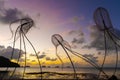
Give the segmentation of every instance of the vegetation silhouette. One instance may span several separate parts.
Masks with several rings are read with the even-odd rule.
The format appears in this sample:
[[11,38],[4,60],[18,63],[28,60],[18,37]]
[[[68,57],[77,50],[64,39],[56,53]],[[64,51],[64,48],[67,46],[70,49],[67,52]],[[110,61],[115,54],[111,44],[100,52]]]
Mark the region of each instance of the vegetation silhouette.
[[[108,78],[108,75],[95,62],[90,59],[84,56],[85,56],[77,52],[76,52],[71,49],[71,47],[67,41],[64,40],[61,35],[58,34],[54,34],[54,35],[53,34],[51,39],[52,39],[52,42],[55,45],[55,49],[57,50],[56,47],[58,47],[60,45],[63,49],[64,50],[68,57],[71,63],[72,67],[74,71],[74,79],[79,79],[77,77],[76,71],[74,66],[74,64],[70,56],[69,57],[68,50],[71,53],[76,56],[84,60],[85,61],[88,62],[89,64],[92,65],[94,68],[102,72],[102,73],[105,74],[106,78]],[[63,64],[63,61],[61,61],[62,60],[58,55],[57,56],[59,59],[61,59],[60,61],[61,61],[61,63]],[[57,51],[56,51],[57,52]],[[57,53],[56,53],[57,54]]]
[[[120,49],[120,44],[118,42],[120,39],[120,37],[114,32],[115,30],[111,22],[108,11],[104,8],[103,7],[99,7],[95,10],[94,15],[94,20],[96,24],[98,29],[102,32],[104,33],[104,42],[105,46],[104,44],[105,48],[105,53],[102,65],[101,66],[101,71],[103,69],[105,61],[106,61],[106,55],[108,54],[107,39],[112,41],[114,44],[116,56],[116,62],[115,69],[112,76],[109,80],[117,80],[117,77],[115,76],[116,74],[118,62],[118,46]],[[100,70],[98,77],[99,79],[99,77],[101,73],[101,72]]]
[[[9,27],[12,34],[12,38],[14,38],[13,44],[13,48],[11,56],[10,60],[11,59],[12,61],[13,58],[15,46],[16,41],[19,39],[20,43],[19,41],[20,45],[19,48],[20,46],[19,56],[17,60],[17,64],[19,61],[21,53],[22,55],[22,50],[21,49],[23,44],[24,48],[25,60],[25,64],[22,78],[24,79],[24,76],[26,68],[26,55],[27,53],[26,48],[26,44],[25,40],[27,40],[29,44],[30,44],[33,49],[35,54],[36,54],[36,58],[37,58],[40,70],[41,74],[41,80],[42,78],[42,69],[38,54],[37,53],[33,45],[30,41],[26,35],[30,29],[34,26],[34,22],[31,18],[27,17],[26,18],[20,19],[17,20],[12,22]],[[17,23],[18,21],[20,24],[15,31],[16,32],[13,31],[11,26],[13,23]],[[12,73],[9,78],[10,80],[12,78],[16,70],[16,67],[15,67]],[[10,68],[8,67],[7,67],[6,71]]]
[[20,67],[20,65],[16,63],[10,61],[9,59],[2,56],[0,56],[0,67]]

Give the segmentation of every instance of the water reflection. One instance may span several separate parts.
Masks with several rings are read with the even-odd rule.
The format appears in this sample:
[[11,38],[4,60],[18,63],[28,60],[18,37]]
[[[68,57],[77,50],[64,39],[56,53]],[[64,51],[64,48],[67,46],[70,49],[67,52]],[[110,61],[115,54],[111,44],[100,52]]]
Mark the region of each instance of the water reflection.
[[[68,79],[73,79],[74,77],[73,78],[74,72],[73,74],[72,68],[62,68],[65,70],[61,70],[61,68],[43,68],[43,73],[42,71],[43,79],[66,79],[70,78]],[[97,79],[97,75],[98,71],[96,69],[92,68],[76,68],[77,73],[76,73],[78,78],[81,79],[89,79],[94,80],[92,79]],[[40,79],[41,75],[40,71],[39,73],[39,68],[35,68],[37,67],[33,68],[26,68],[26,73],[24,75],[24,79]],[[22,75],[24,69],[22,68],[17,68],[15,73],[12,78],[13,79],[23,79],[22,77],[23,73]],[[5,72],[5,70],[4,72],[5,68],[0,68],[0,75],[1,77],[4,73],[5,75],[4,79],[8,79],[12,72],[13,69],[14,71],[14,68],[10,68],[9,71]],[[105,70],[109,75],[110,76],[112,75],[112,71],[115,69],[105,69]],[[118,73],[117,73],[118,78],[120,78],[120,74],[119,73],[120,73],[120,69],[118,69]],[[105,75],[101,75],[100,78],[101,79],[105,79]],[[95,73],[90,73],[93,72]]]

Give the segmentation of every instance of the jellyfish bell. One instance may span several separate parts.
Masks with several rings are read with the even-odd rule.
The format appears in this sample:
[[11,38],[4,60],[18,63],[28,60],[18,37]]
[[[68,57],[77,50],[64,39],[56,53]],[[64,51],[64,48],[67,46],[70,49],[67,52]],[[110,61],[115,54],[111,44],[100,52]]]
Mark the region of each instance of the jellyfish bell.
[[69,50],[71,50],[71,47],[68,42],[64,40],[62,43],[63,46]]
[[29,26],[33,26],[34,24],[34,20],[33,22],[32,18],[26,17],[28,18],[21,19],[21,24],[29,24]]
[[34,25],[34,21],[30,18],[25,18],[21,20],[20,30],[21,28],[20,32],[21,30],[25,35]]
[[[119,33],[116,33],[120,31],[118,30],[117,32],[115,28],[113,28],[110,18],[108,12],[105,8],[100,7],[96,9],[94,13],[94,20],[97,26],[100,31],[104,31],[104,44],[105,48],[104,46],[105,50],[105,53],[102,65],[101,64],[101,69],[103,69],[106,59],[106,56],[108,52],[109,48],[108,43],[110,43],[106,40],[111,40],[113,43],[115,48],[113,49],[115,49],[116,57],[116,62],[114,70],[112,77],[109,77],[111,78],[107,80],[117,80],[115,75],[116,73],[116,71],[118,67],[118,47],[120,47],[119,43],[118,43],[120,39],[118,35],[117,34]],[[98,77],[99,79],[99,77],[101,73],[101,72],[100,70]]]
[[[25,34],[29,32],[28,31],[34,26],[34,20],[33,22],[32,18],[28,17],[25,18],[16,20],[10,23],[9,27],[12,34],[11,38],[10,39],[14,38],[12,37],[16,35],[17,36],[16,39],[17,40],[22,32],[23,33]],[[16,27],[14,31],[14,28],[12,26],[12,24],[17,24],[15,23],[19,24],[17,28]]]
[[59,46],[61,42],[62,43],[64,41],[61,35],[57,34],[52,35],[52,39],[51,37],[52,43],[53,43],[55,47]]
[[94,20],[97,26],[100,31],[109,30],[113,30],[113,26],[110,19],[108,12],[105,8],[100,7],[96,9],[94,13]]
[[[11,23],[10,26],[9,26],[12,33],[12,37],[14,37],[13,48],[11,55],[11,61],[13,58],[14,53],[15,55],[15,50],[14,50],[16,45],[16,41],[19,37],[19,44],[20,52],[19,50],[19,56],[16,63],[19,63],[21,55],[20,57],[20,55],[22,52],[21,53],[22,48],[23,46],[23,48],[25,52],[24,51],[25,57],[25,62],[24,60],[25,65],[26,66],[27,60],[26,62],[27,58],[26,56],[27,52],[26,45],[26,41],[29,43],[33,50],[36,55],[36,57],[38,61],[40,72],[42,73],[42,69],[38,54],[37,53],[33,45],[26,35],[31,28],[32,28],[34,24],[34,20],[33,22],[32,18],[28,17],[21,19],[19,19]],[[12,24],[14,23],[19,23],[19,24],[15,30],[15,32],[12,30],[11,25]],[[15,67],[10,76],[9,79],[11,79],[16,71],[16,67]],[[22,77],[24,80],[25,70],[26,72],[26,67],[25,67],[24,68]],[[41,76],[41,80],[42,80],[42,74],[41,74],[40,78]],[[6,70],[7,72],[8,68],[8,66]]]

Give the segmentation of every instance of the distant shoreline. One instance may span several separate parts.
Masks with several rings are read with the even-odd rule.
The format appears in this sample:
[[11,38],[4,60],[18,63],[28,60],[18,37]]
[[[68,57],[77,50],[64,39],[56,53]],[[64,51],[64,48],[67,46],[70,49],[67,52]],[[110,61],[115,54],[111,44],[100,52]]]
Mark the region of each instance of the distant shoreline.
[[[96,69],[93,67],[75,67],[76,69],[80,68],[81,69]],[[102,69],[115,69],[115,67],[105,67]],[[60,67],[41,67],[44,68],[62,68]],[[38,68],[40,67],[36,67],[26,66],[28,68]],[[18,68],[24,68],[24,66],[19,66],[21,67],[15,67]],[[71,67],[62,67],[65,68],[73,68]],[[6,67],[0,67],[1,68],[8,68]],[[14,67],[7,67],[10,68],[16,68]],[[116,68],[119,69],[120,69],[120,67]]]

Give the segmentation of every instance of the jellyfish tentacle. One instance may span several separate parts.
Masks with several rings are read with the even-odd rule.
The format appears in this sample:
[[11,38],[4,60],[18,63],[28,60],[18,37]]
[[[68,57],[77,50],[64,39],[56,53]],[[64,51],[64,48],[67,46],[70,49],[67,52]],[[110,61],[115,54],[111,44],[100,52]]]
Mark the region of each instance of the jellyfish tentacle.
[[20,20],[17,20],[13,21],[11,24],[10,22],[9,28],[12,34],[11,38],[10,39],[14,38],[13,37],[13,33],[14,34],[11,26],[12,24],[18,22]]
[[[9,28],[12,34],[11,38],[9,39],[12,39],[14,34],[13,30],[12,29],[11,25],[17,22],[20,22],[21,25],[18,27],[22,27],[20,26],[24,27],[23,26],[28,24],[30,28],[28,30],[27,28],[26,34],[28,31],[34,24],[33,20],[32,20],[29,18],[22,18],[24,19],[20,19],[13,21],[14,22],[10,23]],[[22,22],[25,21],[27,22]],[[24,29],[23,28],[23,30],[24,30]]]
[[90,64],[96,69],[100,71],[102,71],[102,73],[104,73],[107,79],[108,77],[108,75],[95,63],[90,59],[78,53],[67,48],[66,49],[76,56],[84,60]]
[[[20,40],[20,49],[18,58],[16,63],[20,62],[19,61],[22,49],[22,27],[25,25],[22,23],[22,19],[20,22],[20,26],[17,27],[19,28],[15,31],[19,30]],[[8,78],[11,79],[12,78],[16,70],[16,67],[15,67],[10,77]]]
[[116,52],[116,64],[115,69],[113,73],[114,76],[116,72],[116,71],[118,67],[118,51],[117,46],[120,47],[119,43],[118,45],[117,43],[113,38],[109,31],[107,31],[107,32],[111,39],[114,43]]
[[63,42],[62,40],[62,44],[65,45],[63,46],[71,50],[71,47],[68,42],[64,40]]
[[118,40],[119,38],[119,37],[113,33],[111,32],[108,33],[113,36],[110,37],[112,37],[114,41],[113,41],[115,46],[116,56],[116,65],[115,70],[113,74],[114,76],[117,70],[118,62],[118,53],[119,55],[118,51],[118,47],[120,47],[120,45],[115,41],[113,37],[117,38]]
[[61,43],[61,45],[68,57],[72,65],[74,72],[74,78],[77,79],[77,76],[74,64],[71,58],[63,45]]
[[[71,50],[71,47],[67,41],[63,41],[65,43],[63,44],[66,49],[76,56],[80,57],[81,58],[92,65],[91,65],[95,67],[98,67],[99,68],[99,66],[91,60],[89,58],[85,57],[84,56],[78,53],[77,54],[75,54],[77,52],[73,53],[73,51]],[[101,73],[102,69],[101,70],[99,70]],[[80,56],[77,56],[80,55]],[[78,54],[78,55],[77,54]],[[105,57],[106,58],[106,57]]]
[[26,58],[27,60],[26,55],[26,45],[24,37],[24,35],[22,33],[23,42],[25,53],[24,51],[25,55],[25,65],[22,78],[24,79],[24,76],[26,68]]
[[[62,70],[64,65],[64,64],[62,60],[58,54],[57,52],[57,48],[60,44],[59,43],[56,39],[57,38],[61,43],[63,40],[63,38],[58,34],[54,34],[53,36],[52,34],[51,40],[55,47],[55,53],[58,58],[62,64]],[[56,37],[56,38],[55,39],[55,37]]]
[[[93,65],[92,66],[97,67],[99,68],[99,66],[91,60],[89,58],[85,57],[83,55],[79,54],[80,55],[79,57],[81,58],[87,62]],[[64,42],[64,44],[63,44],[65,48],[73,54],[77,56],[79,56],[73,53],[73,51],[71,50],[71,47],[67,41],[63,41],[62,43]],[[106,59],[106,54],[105,54],[105,59]],[[99,70],[101,72],[102,71],[102,67],[101,70]],[[76,52],[75,52],[76,53]],[[81,57],[80,56],[81,56]]]
[[82,55],[78,53],[73,51],[71,48],[71,47],[67,41],[64,41],[64,45],[65,43],[64,47],[73,54],[76,55],[73,53],[77,53],[75,54],[80,55],[82,59],[87,60],[87,62],[91,62],[90,61],[94,64],[98,66],[98,65],[93,62],[93,61],[86,57],[85,57]]
[[119,37],[114,33],[111,31],[110,30],[110,34],[114,36],[116,39],[120,40],[120,37]]
[[[105,48],[104,55],[105,53],[103,60],[103,64],[102,62],[101,68],[103,71],[103,67],[106,60],[107,54],[107,48],[106,35],[106,30],[104,30],[104,47],[105,45],[104,50]],[[99,71],[98,76],[98,80],[101,74],[101,71]]]
[[[22,49],[21,48],[22,44],[21,39],[21,33],[20,35],[20,49],[18,58],[16,63],[18,64],[19,62],[20,57]],[[15,72],[17,67],[15,67],[12,73],[9,78],[10,80],[12,78]]]
[[14,51],[16,39],[17,32],[20,27],[21,26],[19,26],[16,31],[15,33],[13,45],[13,51],[12,49],[11,60],[13,57]]
[[42,78],[42,67],[37,53],[34,47],[30,41],[24,33],[22,34],[24,35],[26,39],[29,43],[33,49],[36,55],[40,69],[41,73],[41,80]]
[[[22,51],[21,47],[22,49],[22,41],[23,43],[23,44],[25,52],[25,66],[26,64],[26,49],[25,38],[27,40],[32,47],[36,55],[38,62],[38,63],[40,67],[41,75],[41,80],[42,78],[42,68],[40,63],[39,58],[34,47],[27,37],[26,34],[27,32],[28,34],[28,32],[34,24],[34,23],[32,19],[28,17],[28,18],[19,19],[14,21],[11,23],[10,22],[9,28],[12,34],[12,38],[11,36],[12,39],[14,36],[13,47],[13,51],[12,49],[11,57],[10,57],[12,61],[15,49],[15,43],[18,38],[20,38],[20,48],[18,57],[17,62],[18,63],[19,63],[20,57]],[[15,22],[20,22],[20,24],[15,31],[16,32],[13,31],[11,26],[13,23],[17,23]],[[16,67],[15,67],[12,73],[9,77],[10,80],[13,76],[16,70]],[[23,76],[22,76],[24,79],[24,74],[26,69],[24,66]],[[6,70],[10,69],[9,68],[8,66]],[[5,75],[3,75],[2,78],[3,79]],[[18,33],[19,35],[20,36],[17,35]]]
[[[15,46],[16,38],[17,31],[19,28],[19,26],[15,32],[15,34],[14,38],[12,51],[11,55],[10,60],[12,60],[14,52],[15,48],[14,50]],[[5,75],[6,74],[2,74],[4,75],[0,78],[3,79]],[[7,67],[5,71],[8,71],[9,67]]]
[[61,46],[67,55],[70,61],[74,71],[74,79],[77,79],[77,76],[74,64],[73,63],[71,58],[63,45],[56,37],[55,38]]
[[[118,45],[118,42],[115,41],[115,39],[120,40],[120,38],[111,30],[115,30],[114,29],[111,22],[108,12],[105,8],[99,7],[101,8],[96,9],[95,13],[94,14],[94,18],[96,25],[104,29],[102,31],[106,32],[106,35],[109,35],[106,37],[109,37],[112,41],[115,46],[115,49],[116,53],[115,51],[116,55],[116,62],[115,69],[113,73],[113,75],[115,75],[118,65],[118,47],[120,47],[119,43]],[[106,38],[105,36],[104,40]],[[99,14],[99,15],[98,16],[98,14]],[[106,50],[106,49],[105,48],[105,50]]]
[[[22,20],[23,19],[17,19],[19,20],[12,21],[9,26],[10,32],[11,30],[12,35],[10,39],[12,39],[14,34],[12,29],[11,25]],[[20,26],[19,25],[19,27],[20,27]],[[17,30],[17,29],[16,28],[16,30]]]
[[[65,50],[67,50],[70,51],[73,54],[78,57],[81,58],[93,66],[93,67],[95,67],[97,70],[102,71],[102,73],[104,73],[107,79],[108,78],[108,75],[95,63],[91,60],[89,58],[85,57],[84,56],[78,53],[71,50],[71,48],[70,45],[66,41],[64,42],[64,40],[61,41],[59,41],[59,37],[61,37],[61,39],[60,40],[63,39],[58,33],[56,38],[56,35],[53,35],[52,37],[55,37],[53,39],[55,38],[56,42],[59,43],[59,45],[61,45],[62,46],[62,44]],[[54,44],[54,42],[53,43],[55,46],[56,44]],[[59,37],[58,36],[59,36]],[[53,41],[53,40],[52,40]],[[58,45],[57,46],[58,46]]]
[[62,64],[62,71],[63,69],[64,64],[62,60],[58,54],[57,51],[57,46],[56,49],[56,55]]
[[[114,40],[110,39],[120,48],[120,44],[118,43],[113,39]],[[113,38],[113,37],[112,36],[112,38]]]
[[117,45],[113,44],[115,45],[116,53],[116,63],[115,70],[113,74],[114,75],[115,75],[117,70],[118,64],[118,50]]

